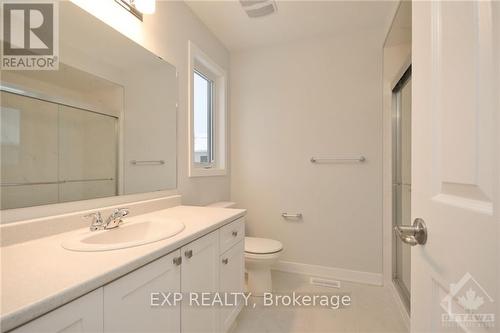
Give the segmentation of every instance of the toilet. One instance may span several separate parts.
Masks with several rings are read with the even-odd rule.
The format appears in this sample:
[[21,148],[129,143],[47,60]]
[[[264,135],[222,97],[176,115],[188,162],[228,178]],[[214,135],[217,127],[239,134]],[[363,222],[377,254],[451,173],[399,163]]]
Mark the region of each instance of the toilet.
[[251,237],[245,237],[245,265],[248,276],[248,291],[252,293],[255,296],[259,296],[272,291],[271,268],[281,255],[283,248],[282,243],[276,240],[263,238]]
[[[253,237],[245,237],[245,266],[248,277],[248,291],[254,296],[261,296],[265,293],[272,292],[271,268],[275,262],[279,259],[283,250],[283,246],[281,242],[272,239]],[[218,202],[208,205],[210,207],[231,208],[235,208],[235,202]]]

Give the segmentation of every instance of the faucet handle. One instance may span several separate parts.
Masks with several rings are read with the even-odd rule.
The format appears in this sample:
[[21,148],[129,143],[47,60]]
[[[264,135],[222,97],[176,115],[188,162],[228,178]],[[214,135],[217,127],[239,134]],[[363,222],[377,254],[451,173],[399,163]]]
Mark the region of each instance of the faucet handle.
[[99,211],[91,213],[90,213],[83,216],[83,218],[92,218],[92,222],[90,228],[91,232],[92,231],[98,230],[103,224],[103,221],[101,212]]
[[122,218],[128,215],[129,215],[130,212],[128,208],[116,208],[110,215],[107,219],[105,224],[104,225],[104,229],[111,229],[115,228],[119,226],[119,224],[123,222]]
[[116,208],[112,214],[113,218],[122,218],[128,215],[129,215],[130,211],[128,208]]
[[93,221],[102,221],[102,216],[100,211],[98,211],[96,212],[90,213],[83,216],[83,218],[93,218]]

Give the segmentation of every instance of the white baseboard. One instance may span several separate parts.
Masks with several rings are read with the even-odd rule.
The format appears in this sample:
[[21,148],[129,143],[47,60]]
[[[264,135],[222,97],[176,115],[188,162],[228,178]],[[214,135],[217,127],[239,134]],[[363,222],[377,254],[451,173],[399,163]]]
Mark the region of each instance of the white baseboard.
[[391,281],[387,283],[389,289],[393,297],[402,317],[404,323],[406,327],[408,332],[410,332],[410,316],[396,288],[393,281]]
[[383,286],[383,275],[380,273],[375,273],[351,270],[339,268],[307,264],[285,261],[278,261],[273,268],[275,270],[286,272],[306,275],[327,278],[331,278],[345,281],[361,283],[372,285]]

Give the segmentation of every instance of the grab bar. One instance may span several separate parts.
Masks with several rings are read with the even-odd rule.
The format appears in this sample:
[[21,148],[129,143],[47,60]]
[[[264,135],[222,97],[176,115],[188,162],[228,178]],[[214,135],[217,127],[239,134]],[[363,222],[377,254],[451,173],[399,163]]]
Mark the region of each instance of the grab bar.
[[284,218],[302,218],[302,213],[296,213],[292,214],[288,213],[283,213],[280,215]]
[[129,162],[133,165],[138,165],[136,166],[145,165],[164,165],[166,161],[162,160],[132,160]]
[[60,184],[69,183],[80,182],[101,181],[111,181],[115,179],[113,178],[99,178],[95,179],[87,179],[65,180],[55,181],[35,182],[13,183],[4,183],[0,184],[1,187],[9,187],[20,186],[41,185],[47,185]]
[[313,163],[324,163],[340,161],[349,161],[362,162],[366,161],[366,158],[362,155],[353,156],[343,155],[344,156],[326,157],[311,157],[310,162]]

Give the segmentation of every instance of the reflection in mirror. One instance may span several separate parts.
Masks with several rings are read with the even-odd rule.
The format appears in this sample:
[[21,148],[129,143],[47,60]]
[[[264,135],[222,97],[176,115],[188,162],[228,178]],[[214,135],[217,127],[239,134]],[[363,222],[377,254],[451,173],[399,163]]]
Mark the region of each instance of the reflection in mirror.
[[60,2],[60,62],[58,71],[2,71],[1,83],[1,209],[9,209],[171,189],[176,188],[176,129],[177,81],[175,68],[70,2]]
[[2,209],[15,208],[52,203],[72,201],[117,195],[117,154],[118,140],[117,133],[118,118],[112,115],[97,112],[87,109],[67,106],[54,100],[50,101],[42,95],[32,95],[20,90],[10,89],[11,92],[1,91],[1,142],[2,188],[1,205]]

